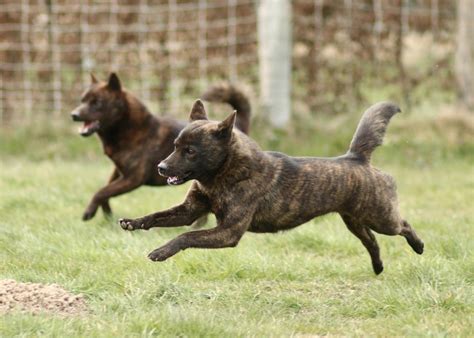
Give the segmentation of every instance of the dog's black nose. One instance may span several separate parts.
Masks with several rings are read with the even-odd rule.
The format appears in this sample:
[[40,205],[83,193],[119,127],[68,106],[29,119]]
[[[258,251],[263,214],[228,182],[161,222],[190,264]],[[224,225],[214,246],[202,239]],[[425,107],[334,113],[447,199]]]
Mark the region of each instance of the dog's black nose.
[[73,111],[71,114],[72,120],[75,121],[81,121],[81,119],[78,112],[77,111]]
[[160,175],[165,176],[167,172],[168,168],[168,167],[165,162],[160,162],[158,165],[158,171]]

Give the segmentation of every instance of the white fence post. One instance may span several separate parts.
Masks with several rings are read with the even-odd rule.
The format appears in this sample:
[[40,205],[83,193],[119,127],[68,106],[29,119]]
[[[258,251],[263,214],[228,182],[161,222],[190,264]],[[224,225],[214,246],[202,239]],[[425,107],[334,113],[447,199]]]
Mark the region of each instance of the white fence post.
[[472,39],[474,31],[474,4],[472,0],[458,0],[458,22],[457,45],[455,64],[457,78],[462,101],[470,109],[474,110],[474,43]]
[[276,127],[284,127],[288,122],[290,117],[291,103],[290,97],[291,93],[291,60],[292,48],[291,25],[291,0],[261,0],[259,5],[258,14],[259,75],[260,79],[260,93],[262,109],[268,117],[270,122]]

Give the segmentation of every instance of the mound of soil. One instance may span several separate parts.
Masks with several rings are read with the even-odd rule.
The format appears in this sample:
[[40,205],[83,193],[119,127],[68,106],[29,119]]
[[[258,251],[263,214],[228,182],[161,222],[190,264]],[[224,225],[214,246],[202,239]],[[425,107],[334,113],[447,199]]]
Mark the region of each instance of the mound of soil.
[[50,313],[66,315],[74,315],[86,312],[86,304],[82,295],[74,295],[55,284],[47,285],[35,283],[21,283],[11,279],[0,280],[0,315],[4,314],[8,312],[17,311],[26,312],[36,314],[45,312]]

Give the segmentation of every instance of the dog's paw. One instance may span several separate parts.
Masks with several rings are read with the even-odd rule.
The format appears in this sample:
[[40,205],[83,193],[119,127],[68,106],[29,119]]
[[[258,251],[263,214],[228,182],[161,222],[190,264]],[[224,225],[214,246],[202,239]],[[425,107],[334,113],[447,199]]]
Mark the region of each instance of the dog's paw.
[[407,237],[407,241],[408,243],[415,252],[420,255],[423,254],[424,250],[424,242],[418,239],[408,239]]
[[82,219],[83,221],[87,221],[91,219],[95,216],[97,209],[93,210],[89,208],[83,213]]
[[415,252],[420,255],[423,254],[424,250],[424,243],[421,241],[420,241],[416,243],[417,244],[412,246],[412,247]]
[[119,224],[122,228],[122,229],[130,231],[141,229],[145,229],[146,231],[145,224],[139,219],[135,220],[129,219],[119,219]]
[[384,266],[383,268],[383,264],[384,263],[381,262],[373,264],[373,269],[375,274],[378,275],[383,272]]
[[148,256],[148,258],[153,261],[164,261],[170,257],[177,253],[177,250],[173,250],[173,248],[166,246],[153,250]]

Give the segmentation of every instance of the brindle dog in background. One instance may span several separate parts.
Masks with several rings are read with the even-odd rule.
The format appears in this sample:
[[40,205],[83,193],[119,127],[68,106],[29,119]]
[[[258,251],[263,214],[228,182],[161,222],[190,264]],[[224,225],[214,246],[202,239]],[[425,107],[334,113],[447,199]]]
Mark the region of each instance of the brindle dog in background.
[[[93,197],[82,216],[83,220],[88,220],[94,217],[99,206],[101,206],[105,214],[111,214],[111,209],[109,203],[109,198],[132,191],[142,185],[150,185],[155,186],[166,185],[166,179],[158,174],[155,166],[173,151],[173,141],[186,124],[173,118],[153,116],[141,101],[128,91],[123,88],[117,75],[113,72],[106,83],[98,80],[91,74],[91,84],[81,98],[81,103],[71,114],[73,120],[85,122],[79,133],[83,136],[89,136],[97,132],[103,145],[104,152],[113,162],[115,167],[107,185],[98,191]],[[228,103],[237,111],[236,127],[248,134],[250,118],[250,105],[245,96],[237,89],[230,85],[221,85],[210,88],[203,96],[204,100]]]
[[349,230],[358,237],[370,254],[374,272],[379,275],[383,269],[378,244],[372,231],[387,235],[402,235],[415,252],[421,255],[424,245],[409,223],[399,215],[395,182],[392,177],[371,166],[370,160],[373,150],[381,144],[390,117],[401,111],[396,105],[389,103],[379,103],[371,107],[363,114],[348,151],[345,155],[335,158],[291,157],[281,153],[261,151],[257,144],[244,134],[234,129],[235,113],[220,123],[208,121],[203,104],[198,100],[192,109],[190,116],[192,123],[183,129],[176,140],[174,152],[158,166],[159,172],[167,177],[170,184],[180,184],[191,179],[195,180],[183,203],[173,208],[136,219],[123,219],[118,222],[124,230],[131,230],[188,225],[209,211],[215,214],[217,221],[215,228],[184,233],[149,254],[149,258],[154,261],[162,261],[187,248],[219,248],[236,246],[245,232],[276,232],[293,228],[318,216],[333,212],[339,213]]

